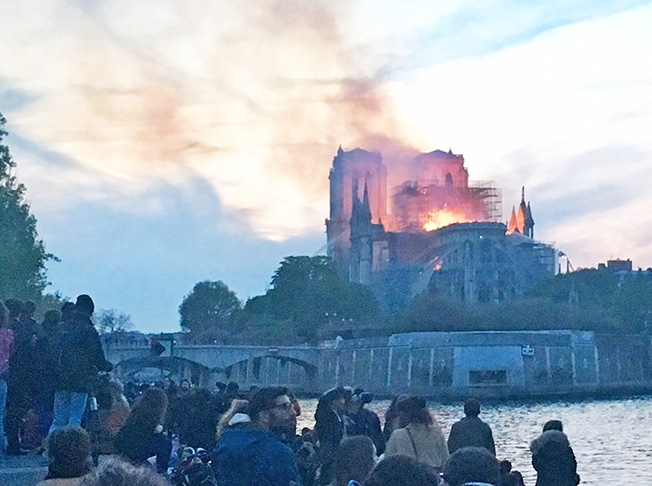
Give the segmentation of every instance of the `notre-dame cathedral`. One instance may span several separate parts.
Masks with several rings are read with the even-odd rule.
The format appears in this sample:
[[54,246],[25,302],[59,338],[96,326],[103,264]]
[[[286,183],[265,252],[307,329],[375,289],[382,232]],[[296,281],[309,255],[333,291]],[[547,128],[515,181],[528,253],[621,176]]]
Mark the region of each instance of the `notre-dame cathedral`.
[[462,155],[437,150],[414,157],[406,163],[384,162],[381,154],[358,149],[344,151],[340,146],[330,171],[330,217],[326,220],[328,253],[343,278],[368,286],[387,310],[398,309],[407,304],[412,297],[427,289],[467,303],[498,302],[523,295],[527,289],[555,273],[558,263],[555,248],[534,240],[534,224],[530,204],[525,202],[524,189],[518,209],[514,208],[508,225],[502,222],[501,195],[491,182],[471,182]]

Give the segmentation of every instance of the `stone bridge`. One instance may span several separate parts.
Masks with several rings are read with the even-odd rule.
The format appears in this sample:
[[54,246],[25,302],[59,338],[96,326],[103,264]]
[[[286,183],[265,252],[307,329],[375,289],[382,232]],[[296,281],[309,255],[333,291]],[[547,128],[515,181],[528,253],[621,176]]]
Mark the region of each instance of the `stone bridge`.
[[212,388],[216,381],[235,381],[244,387],[255,385],[287,385],[297,388],[304,388],[315,380],[319,361],[319,351],[316,347],[304,346],[257,346],[235,345],[192,345],[178,344],[174,341],[159,340],[159,354],[153,352],[149,343],[114,344],[105,342],[106,358],[113,363],[117,373],[126,376],[132,375],[145,368],[156,368],[168,371],[178,379],[186,378],[199,385]]

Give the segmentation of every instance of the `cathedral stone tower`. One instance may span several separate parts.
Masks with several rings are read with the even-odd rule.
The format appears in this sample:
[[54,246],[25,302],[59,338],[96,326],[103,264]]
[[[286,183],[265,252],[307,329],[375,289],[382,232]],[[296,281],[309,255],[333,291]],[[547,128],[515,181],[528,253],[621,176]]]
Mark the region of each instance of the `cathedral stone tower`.
[[[346,152],[340,147],[333,161],[333,166],[329,174],[330,188],[330,217],[326,220],[327,236],[327,253],[333,260],[339,272],[344,278],[348,278],[350,261],[349,256],[351,245],[351,219],[355,202],[359,202],[361,197],[366,200],[370,213],[372,222],[380,223],[387,218],[387,171],[380,154],[359,149]],[[359,189],[366,189],[366,194],[359,194]]]

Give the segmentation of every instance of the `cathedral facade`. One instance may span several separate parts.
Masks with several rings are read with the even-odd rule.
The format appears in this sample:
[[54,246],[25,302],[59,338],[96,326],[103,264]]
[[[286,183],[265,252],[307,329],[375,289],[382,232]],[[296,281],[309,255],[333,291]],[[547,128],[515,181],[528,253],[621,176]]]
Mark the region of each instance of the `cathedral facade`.
[[342,277],[369,286],[384,307],[389,310],[402,308],[416,295],[426,289],[467,303],[496,302],[521,296],[532,286],[555,273],[557,268],[557,250],[533,239],[534,221],[529,203],[525,203],[524,191],[517,213],[513,208],[509,226],[501,222],[500,193],[491,183],[470,183],[463,156],[438,150],[417,156],[401,167],[395,168],[398,178],[385,165],[380,154],[359,149],[345,151],[339,148],[330,173],[330,217],[326,220],[328,253]]

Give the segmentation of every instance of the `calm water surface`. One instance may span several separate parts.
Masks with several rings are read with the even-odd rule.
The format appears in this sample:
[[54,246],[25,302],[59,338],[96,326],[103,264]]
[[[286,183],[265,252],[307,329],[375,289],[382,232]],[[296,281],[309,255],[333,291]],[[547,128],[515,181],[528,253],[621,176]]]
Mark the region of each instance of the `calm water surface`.
[[[627,484],[652,484],[652,397],[638,397],[630,399],[602,400],[576,402],[508,403],[483,406],[481,416],[493,429],[498,458],[512,460],[513,467],[522,473],[528,486],[534,486],[536,475],[531,465],[530,442],[540,434],[543,424],[549,419],[561,419],[564,424],[564,430],[568,436],[576,456],[582,485]],[[462,404],[454,406],[429,402],[430,407],[447,438],[452,424],[463,417]],[[298,431],[302,427],[313,427],[317,400],[301,400],[302,414],[298,419]],[[371,404],[371,408],[378,412],[382,422],[389,401],[379,401]]]

